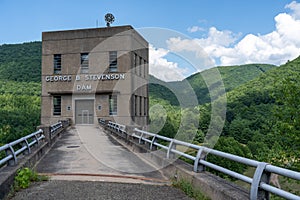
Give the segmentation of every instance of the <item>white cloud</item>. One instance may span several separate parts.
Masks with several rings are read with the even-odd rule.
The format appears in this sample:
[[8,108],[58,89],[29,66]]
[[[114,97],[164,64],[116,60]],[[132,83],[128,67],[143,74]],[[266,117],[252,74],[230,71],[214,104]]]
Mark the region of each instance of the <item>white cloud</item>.
[[183,39],[177,38],[168,40],[168,44],[171,50],[178,52],[185,51],[190,51],[203,55],[202,48],[217,65],[231,65],[251,63],[267,63],[279,65],[284,63],[288,60],[293,59],[300,55],[300,39],[299,35],[300,31],[300,4],[294,1],[285,7],[292,11],[289,13],[280,13],[274,18],[276,26],[276,28],[273,32],[263,35],[259,35],[249,34],[240,39],[240,35],[227,30],[222,31],[214,27],[210,27],[207,38]]
[[186,30],[189,30],[187,31],[192,33],[200,31],[205,31],[205,29],[201,27],[197,26],[194,26],[190,27]]
[[149,73],[157,78],[162,80],[165,81],[176,81],[181,80],[185,78],[184,73],[185,75],[186,70],[179,67],[177,63],[168,61],[165,57],[169,52],[168,50],[161,48],[155,48],[151,45],[150,44],[149,51]]
[[295,1],[292,2],[284,7],[287,8],[291,10],[292,10],[292,14],[294,18],[299,19],[300,19],[300,4]]
[[203,69],[212,67],[216,64],[213,61],[199,44],[198,40],[196,39],[182,39],[179,37],[175,37],[177,38],[171,38],[168,40],[166,42],[170,50],[177,53],[186,60],[194,67],[194,71],[200,71]]

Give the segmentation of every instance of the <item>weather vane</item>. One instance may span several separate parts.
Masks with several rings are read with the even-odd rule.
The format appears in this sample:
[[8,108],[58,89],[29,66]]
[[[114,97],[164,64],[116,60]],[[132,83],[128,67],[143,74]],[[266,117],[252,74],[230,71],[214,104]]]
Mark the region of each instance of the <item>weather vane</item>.
[[105,19],[107,27],[111,27],[109,26],[114,22],[115,18],[111,13],[107,13],[105,16]]

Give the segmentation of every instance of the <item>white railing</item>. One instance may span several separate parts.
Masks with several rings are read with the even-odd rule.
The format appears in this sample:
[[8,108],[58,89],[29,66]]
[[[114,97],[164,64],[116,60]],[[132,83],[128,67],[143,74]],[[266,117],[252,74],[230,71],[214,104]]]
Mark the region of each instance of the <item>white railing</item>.
[[[139,144],[148,144],[149,149],[152,150],[157,147],[166,150],[166,156],[168,159],[174,156],[171,155],[178,155],[193,161],[194,169],[195,172],[199,172],[204,171],[206,167],[210,168],[228,175],[232,177],[245,182],[251,185],[250,194],[250,200],[257,200],[261,192],[266,194],[271,193],[287,199],[300,200],[300,196],[278,188],[273,186],[269,184],[270,175],[273,173],[296,180],[300,181],[300,173],[298,172],[279,167],[266,163],[242,157],[197,145],[162,136],[158,134],[155,134],[135,128],[132,133],[128,134],[125,130],[125,126],[120,124],[116,123],[110,121],[107,125],[108,128],[115,131],[115,133],[124,135],[125,133],[127,139],[130,138],[136,138]],[[226,168],[217,165],[206,160],[207,154],[210,154],[233,161],[249,166],[257,168],[256,169],[253,177],[249,177]],[[187,148],[191,148],[197,151],[196,156],[187,153],[179,150],[182,148],[176,148],[177,145],[183,146]],[[127,137],[129,135],[132,137]]]
[[31,153],[31,147],[36,144],[38,144],[41,140],[45,138],[44,134],[43,136],[43,131],[44,130],[40,129],[39,130],[33,133],[14,141],[10,143],[0,147],[0,152],[4,151],[6,155],[5,157],[0,160],[0,166],[1,166],[7,163],[9,165],[13,165],[17,164],[18,160],[18,155],[20,155],[22,153],[27,154]]

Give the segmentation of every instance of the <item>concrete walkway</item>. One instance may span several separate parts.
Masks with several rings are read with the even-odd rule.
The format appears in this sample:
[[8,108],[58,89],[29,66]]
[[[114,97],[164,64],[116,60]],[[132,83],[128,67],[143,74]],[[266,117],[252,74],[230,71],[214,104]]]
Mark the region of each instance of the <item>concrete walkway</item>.
[[170,200],[191,200],[182,191],[169,185],[169,181],[166,180],[159,171],[133,153],[129,151],[104,133],[102,129],[98,127],[88,126],[76,126],[65,133],[53,147],[37,165],[36,168],[38,172],[50,175],[50,181],[35,183],[27,189],[19,191],[11,200],[30,200],[34,199],[45,200],[79,200],[83,199],[116,200],[155,200],[159,199]]
[[50,175],[52,180],[73,180],[104,181],[117,182],[140,183],[163,184],[167,184],[169,183],[158,170],[140,158],[135,154],[129,151],[103,132],[102,127],[88,126],[76,126],[66,132],[38,164],[36,168],[39,173]]

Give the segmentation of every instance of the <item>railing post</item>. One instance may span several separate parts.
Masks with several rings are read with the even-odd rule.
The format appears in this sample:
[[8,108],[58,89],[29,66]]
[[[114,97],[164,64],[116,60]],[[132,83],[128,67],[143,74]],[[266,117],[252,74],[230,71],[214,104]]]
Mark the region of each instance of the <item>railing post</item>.
[[154,146],[154,144],[157,140],[156,135],[154,135],[151,142],[150,147],[150,151],[155,150],[156,150],[156,146]]
[[37,127],[39,128],[37,129],[42,129],[44,135],[47,142],[51,145],[52,140],[51,135],[51,126],[48,126],[42,125]]
[[200,172],[205,171],[205,166],[201,164],[199,164],[199,161],[204,159],[205,161],[206,155],[205,151],[204,153],[204,148],[202,147],[199,149],[198,150],[194,163],[194,172]]
[[143,136],[143,133],[141,133],[139,140],[139,144],[144,144],[144,141],[142,140]]
[[176,149],[176,144],[174,143],[174,139],[170,142],[169,147],[167,153],[167,159],[173,158],[171,159],[175,158],[175,154],[173,152],[172,154],[172,149]]
[[[24,155],[27,155],[31,153],[31,150],[28,142],[26,138],[22,143],[22,147],[26,146],[28,148],[24,151]],[[38,140],[37,141],[38,143]]]
[[17,164],[17,158],[15,154],[15,152],[12,146],[10,145],[8,146],[10,147],[5,150],[6,156],[12,155],[13,158],[11,159],[7,162],[8,164],[8,166],[12,166]]
[[134,137],[133,139],[132,135],[135,131],[135,128],[138,128],[135,126],[127,125],[125,129],[126,134],[126,138],[127,140],[131,140],[134,141]]
[[35,135],[36,145],[40,144],[39,143],[38,137],[36,133]]
[[254,174],[253,180],[251,185],[250,196],[250,200],[269,200],[269,192],[263,190],[259,188],[261,182],[269,183],[270,177],[270,173],[265,171],[265,169],[268,164],[269,163],[260,162],[258,165]]

